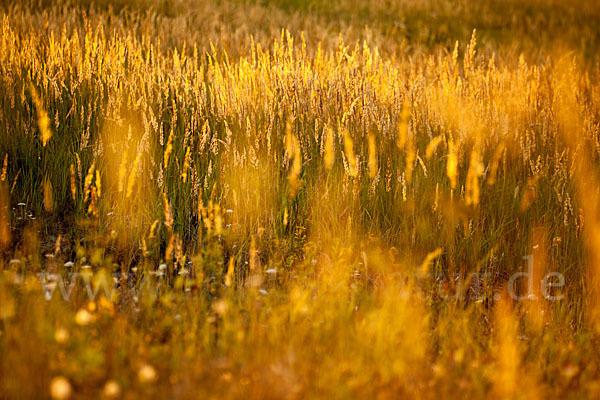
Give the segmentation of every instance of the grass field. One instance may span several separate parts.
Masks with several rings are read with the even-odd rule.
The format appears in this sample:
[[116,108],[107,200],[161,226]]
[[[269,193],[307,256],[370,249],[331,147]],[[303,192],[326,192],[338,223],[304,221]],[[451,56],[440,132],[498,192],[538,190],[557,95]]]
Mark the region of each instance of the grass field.
[[600,2],[581,0],[363,0],[330,2],[315,0],[29,0],[0,2],[0,399],[273,398],[600,398]]

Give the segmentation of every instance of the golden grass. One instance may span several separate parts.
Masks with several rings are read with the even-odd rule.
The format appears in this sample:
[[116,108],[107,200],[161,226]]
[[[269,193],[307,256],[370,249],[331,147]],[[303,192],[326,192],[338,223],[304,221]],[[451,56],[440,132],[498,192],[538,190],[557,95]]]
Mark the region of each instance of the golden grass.
[[[152,0],[132,2],[2,4],[0,51],[0,156],[4,160],[0,177],[0,398],[219,398],[432,398],[495,398],[598,397],[599,380],[600,219],[599,202],[600,90],[593,22],[599,7],[577,0],[578,10],[550,0],[508,1],[461,2],[361,1],[355,13],[347,0],[333,6],[314,1],[163,2]],[[508,13],[523,25],[501,18],[498,9]],[[526,30],[538,25],[539,37]]]

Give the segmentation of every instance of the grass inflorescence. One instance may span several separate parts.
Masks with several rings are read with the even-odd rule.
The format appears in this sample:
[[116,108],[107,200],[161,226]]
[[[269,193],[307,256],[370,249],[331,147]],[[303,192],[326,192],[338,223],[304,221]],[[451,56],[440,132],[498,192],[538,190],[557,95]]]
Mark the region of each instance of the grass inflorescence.
[[[363,1],[353,13],[349,2],[245,1],[146,1],[1,3],[0,30],[0,217],[0,397],[106,398],[287,397],[490,397],[494,398],[597,397],[599,393],[600,275],[600,93],[595,21],[600,9],[581,0],[568,7],[550,0],[508,1],[459,2]],[[539,37],[525,28],[538,26]]]

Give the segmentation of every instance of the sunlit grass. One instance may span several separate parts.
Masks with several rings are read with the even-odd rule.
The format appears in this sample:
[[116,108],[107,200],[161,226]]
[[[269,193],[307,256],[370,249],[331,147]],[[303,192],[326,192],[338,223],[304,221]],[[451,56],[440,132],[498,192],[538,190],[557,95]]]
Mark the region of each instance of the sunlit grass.
[[[599,194],[600,118],[597,58],[589,22],[598,9],[582,1],[580,12],[565,15],[554,1],[532,0],[522,7],[507,1],[513,16],[543,26],[539,49],[532,51],[529,33],[512,22],[493,35],[498,4],[494,0],[470,9],[445,2],[399,2],[388,10],[399,19],[393,32],[384,13],[388,3],[365,0],[354,15],[347,4],[223,2],[113,2],[5,6],[0,23],[0,157],[3,161],[0,177],[0,398],[166,398],[461,397],[493,398],[598,397],[598,366],[600,225]],[[463,18],[443,29],[426,21],[456,14]],[[222,21],[227,17],[248,22],[239,30]],[[415,26],[429,26],[427,37],[414,36]],[[582,23],[561,32],[569,20]],[[206,25],[194,28],[201,15]]]

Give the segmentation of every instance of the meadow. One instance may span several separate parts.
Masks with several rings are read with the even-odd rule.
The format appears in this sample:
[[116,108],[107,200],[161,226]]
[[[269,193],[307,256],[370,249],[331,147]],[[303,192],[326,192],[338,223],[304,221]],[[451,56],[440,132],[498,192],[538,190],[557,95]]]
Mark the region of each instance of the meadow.
[[594,1],[514,0],[338,0],[189,0],[0,0],[0,399],[273,398],[596,398],[600,397],[600,30],[600,4]]

